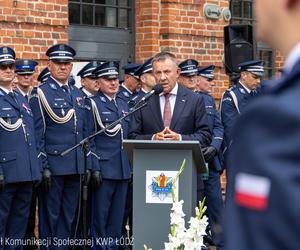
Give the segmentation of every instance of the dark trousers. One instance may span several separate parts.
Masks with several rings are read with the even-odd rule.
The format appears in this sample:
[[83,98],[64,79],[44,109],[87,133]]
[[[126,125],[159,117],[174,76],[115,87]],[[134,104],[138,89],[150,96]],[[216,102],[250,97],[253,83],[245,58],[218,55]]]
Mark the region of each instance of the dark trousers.
[[5,245],[5,238],[16,239],[24,239],[28,220],[31,201],[32,193],[32,182],[21,182],[23,183],[6,184],[6,185],[3,191],[0,191],[0,236],[3,241],[1,242],[0,249],[23,249],[23,246],[17,243],[18,244]]
[[91,223],[92,235],[94,239],[94,249],[98,249],[107,250],[117,249],[120,245],[121,241],[117,240],[121,237],[122,226],[124,214],[128,184],[128,180],[114,180],[104,179],[100,186],[95,190],[93,195],[92,210],[92,221]]
[[224,248],[224,241],[222,235],[223,235],[221,227],[222,222],[223,204],[221,189],[220,176],[219,172],[211,169],[209,169],[209,175],[207,180],[204,180],[204,196],[206,197],[207,213],[209,219],[209,223],[211,228],[212,238],[218,250]]
[[[48,237],[60,239],[74,238],[74,222],[76,219],[76,211],[78,210],[80,191],[80,175],[68,175],[66,176],[53,176],[51,179],[51,186],[48,192],[44,193],[41,189],[39,196],[39,215],[40,219],[39,222],[40,238],[45,239]],[[53,243],[50,247],[50,249],[58,249]],[[66,245],[67,246],[60,246],[60,249],[67,249],[70,247]]]

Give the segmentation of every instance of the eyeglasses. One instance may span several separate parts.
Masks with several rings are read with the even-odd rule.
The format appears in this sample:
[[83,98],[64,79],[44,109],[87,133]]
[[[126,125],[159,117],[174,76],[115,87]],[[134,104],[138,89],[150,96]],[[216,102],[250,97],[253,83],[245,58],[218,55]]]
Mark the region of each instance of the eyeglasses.
[[13,70],[14,68],[14,64],[9,64],[7,65],[0,65],[0,70],[4,70],[3,71],[8,69]]

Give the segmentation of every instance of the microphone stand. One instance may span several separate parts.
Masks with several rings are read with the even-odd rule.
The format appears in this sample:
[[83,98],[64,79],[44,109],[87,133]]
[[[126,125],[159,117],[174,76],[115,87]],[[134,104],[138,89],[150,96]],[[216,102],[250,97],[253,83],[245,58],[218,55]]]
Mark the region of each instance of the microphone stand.
[[[141,109],[147,105],[147,100],[143,100],[142,102],[138,102],[134,107],[130,109],[128,113],[102,129],[87,137],[81,140],[79,143],[72,147],[66,150],[61,153],[61,157],[66,155],[77,148],[81,146],[82,150],[84,154],[84,169],[86,173],[87,167],[87,155],[89,147],[89,141],[95,137],[99,134],[103,133],[107,130],[114,127],[115,126],[121,122],[126,118]],[[82,197],[83,207],[82,215],[83,231],[83,238],[86,239],[88,235],[87,230],[87,211],[88,189],[88,181],[86,177],[85,176],[83,183]],[[84,250],[86,249],[86,245],[84,243],[83,248]]]

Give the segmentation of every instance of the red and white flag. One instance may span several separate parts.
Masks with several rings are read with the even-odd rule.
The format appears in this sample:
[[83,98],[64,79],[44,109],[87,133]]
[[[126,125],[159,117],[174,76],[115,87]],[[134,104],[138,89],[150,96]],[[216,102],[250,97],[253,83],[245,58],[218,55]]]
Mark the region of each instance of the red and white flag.
[[260,176],[244,173],[240,173],[236,175],[235,182],[235,191],[234,198],[236,203],[240,206],[255,210],[262,211],[266,209],[268,205],[268,200],[271,186],[271,182],[268,178]]

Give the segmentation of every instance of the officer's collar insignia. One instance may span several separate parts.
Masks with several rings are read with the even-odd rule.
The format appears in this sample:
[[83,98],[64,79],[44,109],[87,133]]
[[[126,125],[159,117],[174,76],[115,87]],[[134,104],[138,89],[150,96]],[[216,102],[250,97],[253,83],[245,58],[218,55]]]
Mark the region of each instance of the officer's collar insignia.
[[53,89],[57,89],[56,85],[54,83],[50,83],[50,87]]
[[100,97],[100,99],[102,102],[106,102],[106,101],[105,97]]
[[246,93],[244,89],[243,88],[239,88],[240,92],[243,94],[245,94]]
[[124,96],[129,97],[129,94],[125,91],[123,92]]

